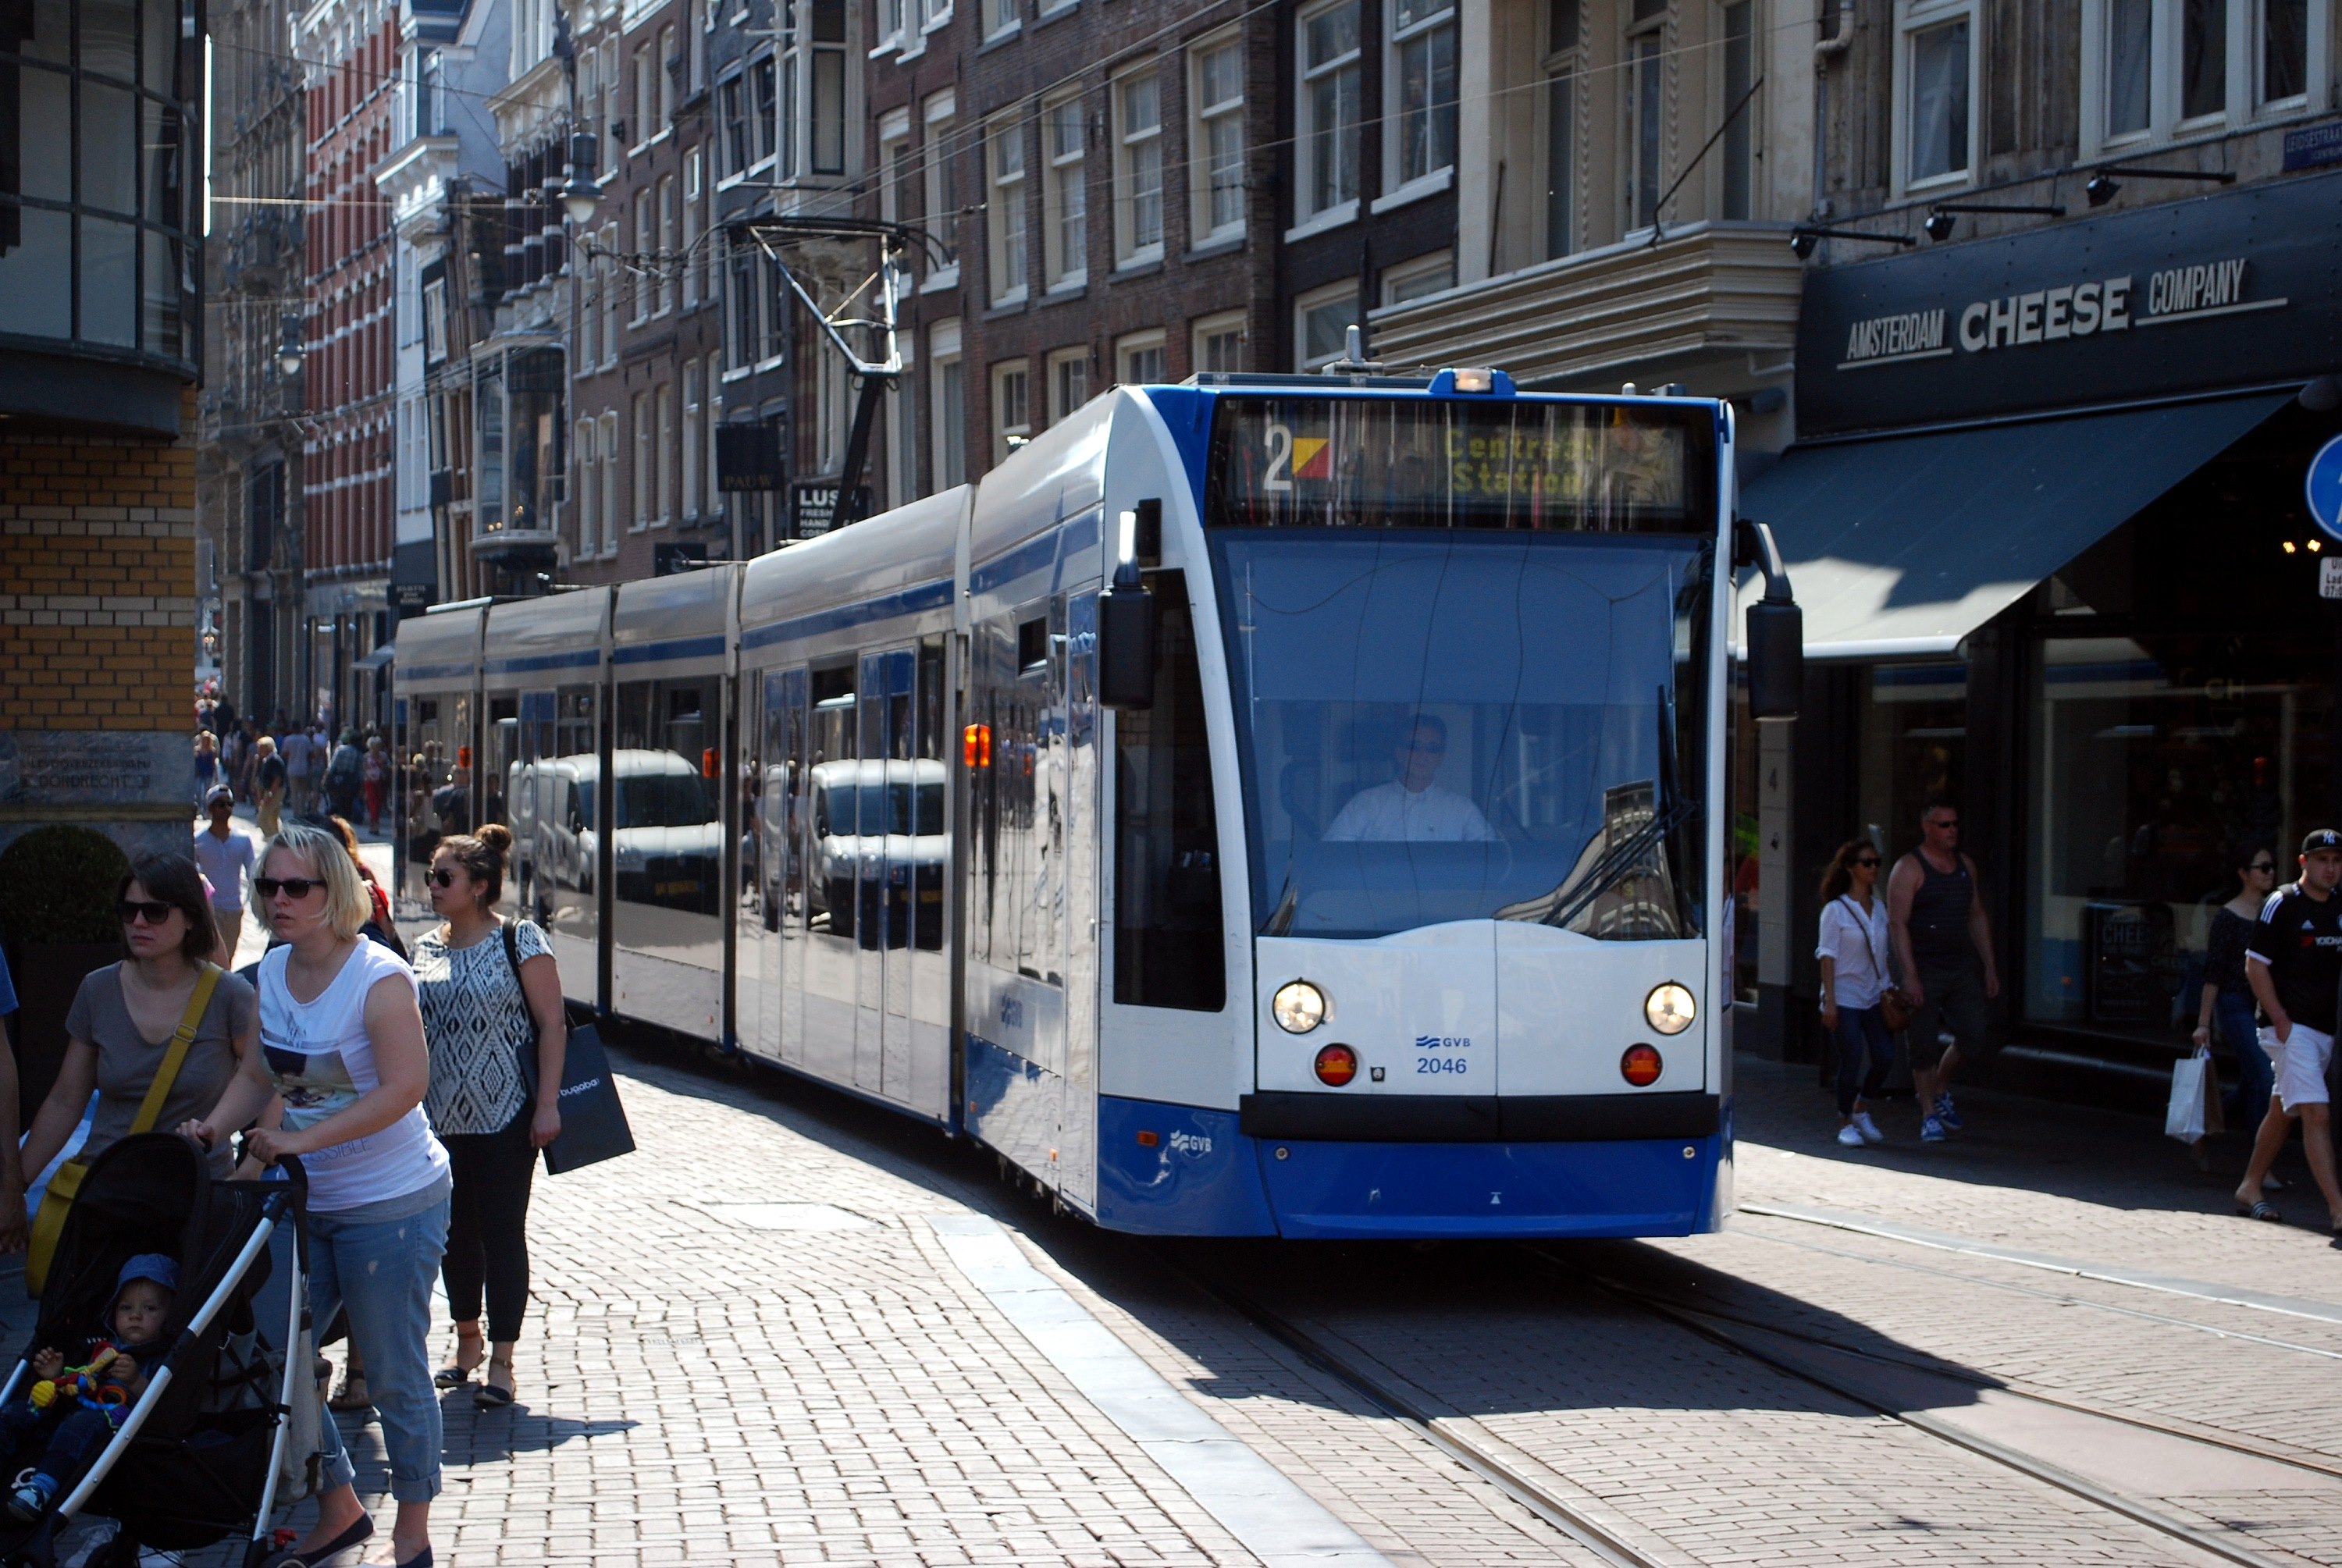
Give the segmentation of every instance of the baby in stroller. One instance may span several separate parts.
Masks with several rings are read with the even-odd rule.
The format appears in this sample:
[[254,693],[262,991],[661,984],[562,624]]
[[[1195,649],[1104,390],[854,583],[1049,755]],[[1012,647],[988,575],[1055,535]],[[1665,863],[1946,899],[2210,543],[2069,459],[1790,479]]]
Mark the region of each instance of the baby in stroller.
[[86,1340],[84,1364],[68,1368],[63,1349],[48,1345],[35,1354],[28,1368],[36,1380],[26,1397],[0,1407],[0,1426],[16,1456],[23,1456],[36,1442],[44,1443],[37,1462],[20,1473],[5,1504],[10,1517],[26,1523],[42,1517],[57,1495],[95,1459],[146,1385],[145,1366],[158,1363],[166,1348],[162,1340],[179,1278],[176,1263],[161,1253],[132,1257],[121,1270],[102,1333]]

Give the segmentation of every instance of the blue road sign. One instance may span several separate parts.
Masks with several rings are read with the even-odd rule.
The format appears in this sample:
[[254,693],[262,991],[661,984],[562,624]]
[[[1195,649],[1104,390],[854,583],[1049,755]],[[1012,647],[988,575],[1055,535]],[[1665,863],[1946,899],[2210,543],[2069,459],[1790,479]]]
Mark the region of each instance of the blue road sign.
[[2307,504],[2314,519],[2327,534],[2342,540],[2342,436],[2336,436],[2320,449],[2309,464],[2305,484]]

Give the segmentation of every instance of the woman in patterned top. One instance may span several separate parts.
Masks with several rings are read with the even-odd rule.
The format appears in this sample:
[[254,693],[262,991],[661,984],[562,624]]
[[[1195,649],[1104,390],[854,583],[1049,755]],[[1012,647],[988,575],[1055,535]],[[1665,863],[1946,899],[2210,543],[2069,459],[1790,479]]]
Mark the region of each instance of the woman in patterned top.
[[[514,1356],[529,1291],[525,1225],[535,1152],[557,1137],[565,1033],[561,985],[545,934],[527,919],[507,924],[495,913],[512,834],[493,823],[475,835],[451,835],[435,845],[427,879],[433,908],[445,922],[415,941],[413,960],[432,1066],[425,1109],[453,1163],[452,1211],[443,1275],[458,1340],[453,1362],[436,1375],[442,1388],[463,1387],[485,1356],[488,1369],[474,1398],[482,1406],[508,1405],[515,1396]],[[485,1343],[481,1322],[484,1295],[488,1320]]]

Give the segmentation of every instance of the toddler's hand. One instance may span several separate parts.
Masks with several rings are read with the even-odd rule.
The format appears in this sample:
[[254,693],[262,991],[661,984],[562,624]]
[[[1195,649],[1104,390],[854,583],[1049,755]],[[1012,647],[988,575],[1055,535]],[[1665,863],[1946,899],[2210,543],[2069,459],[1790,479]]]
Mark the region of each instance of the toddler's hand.
[[63,1370],[64,1359],[60,1351],[52,1348],[43,1350],[35,1353],[30,1363],[32,1372],[36,1379],[48,1380],[53,1379]]

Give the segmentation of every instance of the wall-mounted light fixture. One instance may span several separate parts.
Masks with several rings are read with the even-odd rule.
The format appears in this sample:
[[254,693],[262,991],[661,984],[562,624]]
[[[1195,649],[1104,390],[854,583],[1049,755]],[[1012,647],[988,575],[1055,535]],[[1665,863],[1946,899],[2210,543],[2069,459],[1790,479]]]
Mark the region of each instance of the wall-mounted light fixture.
[[1938,203],[1931,205],[1924,227],[1930,239],[1938,242],[1948,239],[1955,231],[1957,215],[2004,214],[2061,216],[2066,215],[2067,208],[2059,204],[2040,205],[1973,203]]
[[2113,176],[2210,183],[2225,185],[2235,184],[2237,177],[2233,171],[2211,171],[2154,169],[2107,165],[2096,170],[2085,187],[2085,194],[2091,207],[2102,206],[2121,190],[2120,181]]
[[1811,257],[1822,238],[1836,238],[1896,245],[1907,248],[1917,245],[1917,237],[1909,234],[1873,233],[1827,225],[1806,225],[1792,228],[1789,243],[1794,255],[1802,260]]

